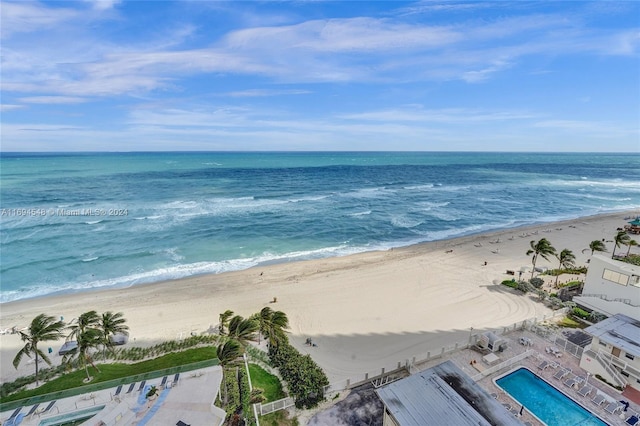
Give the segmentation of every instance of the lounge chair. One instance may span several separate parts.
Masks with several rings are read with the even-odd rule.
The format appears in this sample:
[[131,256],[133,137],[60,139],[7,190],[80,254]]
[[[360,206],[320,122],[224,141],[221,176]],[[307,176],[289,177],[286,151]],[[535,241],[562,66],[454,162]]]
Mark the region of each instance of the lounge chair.
[[553,377],[560,380],[567,376],[570,372],[571,374],[571,369],[567,369],[563,368],[555,372]]
[[11,416],[2,424],[12,426],[16,424],[15,421],[20,420],[21,421],[24,416],[20,417],[20,413],[23,408],[24,407],[20,406],[11,414]]
[[135,387],[135,384],[137,383],[133,382],[135,383],[131,383],[126,393],[127,394],[131,394]]
[[160,386],[161,388],[165,388],[166,386],[167,381],[168,377],[169,376],[164,376],[161,382]]
[[640,414],[636,413],[633,415],[632,415],[625,420],[625,424],[626,423],[632,426],[638,426],[640,423]]
[[578,391],[578,394],[584,397],[588,396],[593,390],[594,389],[590,386],[585,384],[585,385],[581,387]]
[[173,381],[172,386],[176,386],[178,382],[180,375],[180,373],[176,373],[173,379]]
[[117,399],[122,391],[123,385],[119,385],[117,388],[115,393],[113,394],[112,399]]
[[593,403],[599,406],[603,404],[606,400],[606,397],[598,392],[597,392],[591,400]]
[[46,406],[44,410],[37,412],[38,416],[41,416],[50,412],[54,406],[57,401],[58,400],[53,400]]
[[142,392],[146,383],[146,382],[144,379],[140,384],[138,388],[138,392]]
[[574,376],[564,381],[564,383],[567,387],[571,388],[577,384],[579,383],[578,378],[577,376]]
[[610,413],[611,414],[615,414],[620,411],[621,411],[624,406],[617,401],[610,401],[604,408],[606,412]]
[[176,426],[190,426],[190,425],[180,420],[176,423]]
[[547,362],[546,360],[544,361],[538,365],[538,369],[541,370],[543,370],[549,366],[549,362]]
[[31,407],[31,409],[30,409],[25,417],[30,417],[34,415],[40,404],[38,403]]

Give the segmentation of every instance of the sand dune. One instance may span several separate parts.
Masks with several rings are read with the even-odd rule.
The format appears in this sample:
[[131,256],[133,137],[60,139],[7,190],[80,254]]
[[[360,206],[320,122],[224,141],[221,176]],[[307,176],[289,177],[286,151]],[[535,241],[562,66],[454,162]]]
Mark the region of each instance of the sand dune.
[[[90,309],[120,311],[125,314],[131,329],[130,344],[144,345],[204,331],[216,325],[219,314],[229,308],[242,315],[249,315],[268,305],[287,313],[291,322],[291,341],[302,351],[308,353],[325,369],[331,380],[342,380],[367,371],[373,371],[468,338],[472,326],[475,330],[509,325],[522,320],[551,314],[550,310],[530,296],[523,296],[499,285],[508,270],[518,271],[522,266],[531,266],[531,259],[525,254],[531,241],[545,237],[559,250],[567,248],[575,253],[578,265],[584,265],[591,253],[586,249],[593,239],[613,240],[617,228],[625,224],[624,218],[639,212],[627,212],[603,215],[424,244],[381,252],[373,252],[343,257],[257,267],[248,270],[131,287],[19,301],[1,305],[0,320],[1,327],[26,326],[39,312],[64,317],[67,321]],[[21,343],[18,335],[0,335],[2,359],[0,377],[3,382],[33,371],[33,366],[24,361],[17,371],[10,364]],[[557,261],[553,257],[551,262],[540,259],[538,266],[555,267]],[[51,346],[56,353],[62,342],[44,342],[41,347]],[[312,338],[317,347],[309,347],[304,344],[305,338]],[[54,362],[59,362],[59,356],[53,355]],[[610,252],[614,243],[607,242]],[[270,303],[275,296],[278,303]]]

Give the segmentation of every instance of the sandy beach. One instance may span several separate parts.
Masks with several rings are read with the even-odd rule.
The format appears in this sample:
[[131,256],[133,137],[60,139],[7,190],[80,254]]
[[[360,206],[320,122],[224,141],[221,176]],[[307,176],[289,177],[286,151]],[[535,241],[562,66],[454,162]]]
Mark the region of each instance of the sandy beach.
[[[247,270],[130,287],[24,300],[0,305],[0,328],[25,327],[37,314],[44,313],[69,320],[88,310],[124,312],[131,330],[129,345],[147,345],[163,340],[205,332],[217,325],[219,314],[228,309],[246,317],[265,306],[284,311],[291,321],[291,342],[305,353],[309,353],[324,368],[331,381],[342,380],[397,363],[466,339],[471,331],[504,326],[535,317],[550,316],[552,312],[532,296],[524,296],[498,284],[509,276],[507,270],[515,271],[516,279],[521,266],[531,266],[531,258],[525,254],[531,241],[546,237],[558,251],[568,247],[576,255],[576,265],[585,265],[590,255],[589,242],[604,238],[611,253],[616,229],[626,224],[625,218],[638,215],[640,210],[577,219],[423,244],[381,252],[372,252],[343,257],[257,267]],[[18,334],[0,335],[1,352],[0,379],[4,382],[33,372],[33,366],[24,360],[17,370],[10,364],[21,343]],[[53,347],[55,364],[61,360],[56,353],[63,342],[43,342],[41,348]],[[557,260],[551,257],[550,263],[541,258],[536,266],[557,267]],[[303,343],[310,337],[317,346],[309,347]],[[626,252],[627,246],[616,250]]]

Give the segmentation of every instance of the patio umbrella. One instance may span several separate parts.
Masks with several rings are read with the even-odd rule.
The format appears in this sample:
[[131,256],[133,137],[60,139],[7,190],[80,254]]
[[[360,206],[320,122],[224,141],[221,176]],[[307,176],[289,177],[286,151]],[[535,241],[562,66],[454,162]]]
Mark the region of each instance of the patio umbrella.
[[635,226],[640,226],[640,218],[637,218],[632,221],[628,222],[630,225]]

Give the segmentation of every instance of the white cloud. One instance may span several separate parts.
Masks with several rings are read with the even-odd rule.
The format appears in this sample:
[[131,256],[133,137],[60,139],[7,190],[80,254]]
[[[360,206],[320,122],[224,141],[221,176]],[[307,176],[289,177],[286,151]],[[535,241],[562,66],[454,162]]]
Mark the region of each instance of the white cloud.
[[339,118],[350,120],[358,120],[388,122],[408,122],[423,123],[427,122],[444,123],[470,123],[489,122],[513,120],[522,120],[536,118],[535,114],[525,112],[493,111],[486,111],[463,108],[436,109],[426,110],[418,106],[413,108],[383,110],[344,115]]
[[38,3],[34,2],[18,2],[2,1],[1,27],[0,32],[3,39],[8,37],[16,33],[24,33],[51,28],[78,17],[81,13],[77,10],[69,8],[52,8],[44,7]]
[[463,39],[462,34],[449,28],[423,25],[413,25],[385,20],[361,17],[357,18],[307,21],[296,25],[273,27],[261,27],[236,31],[226,36],[225,43],[229,48],[248,49],[288,50],[299,51],[334,52],[383,52],[391,50],[413,51],[417,49],[426,49],[445,46]]
[[106,10],[114,8],[117,5],[121,3],[121,0],[83,0],[86,2],[91,4],[94,9],[101,10]]
[[[57,50],[41,49],[36,45],[18,49],[5,42],[2,61],[3,73],[2,90],[39,96],[54,95],[73,97],[116,96],[166,90],[181,90],[183,78],[220,73],[268,77],[279,83],[424,81],[461,80],[471,83],[485,81],[518,64],[524,57],[534,55],[557,55],[587,52],[602,54],[630,54],[638,50],[638,31],[591,32],[577,29],[563,18],[555,15],[534,15],[524,17],[462,22],[445,26],[401,22],[396,18],[383,19],[367,17],[313,20],[291,25],[265,26],[231,31],[205,48],[179,48],[200,29],[189,23],[184,23],[160,37],[131,41],[129,45],[112,45],[107,41],[76,35],[71,48],[61,41]],[[27,28],[65,25],[80,18],[79,11],[62,8],[48,8],[35,4],[10,3],[8,16],[26,16]],[[259,92],[238,90],[235,96],[264,96]],[[113,2],[105,0],[104,5],[113,6]]]
[[35,96],[33,97],[24,97],[19,99],[20,102],[32,104],[75,104],[80,103],[87,102],[86,98],[79,97],[59,96]]
[[262,89],[249,89],[247,90],[230,92],[225,95],[232,97],[265,97],[287,95],[300,95],[309,94],[313,92],[306,90],[284,90]]
[[9,111],[13,110],[20,109],[24,108],[24,105],[12,104],[0,104],[0,111]]
[[[551,119],[533,123],[533,128],[552,129],[555,133],[564,132],[576,136],[591,138],[602,138],[608,140],[620,140],[623,138],[635,138],[636,152],[640,147],[637,141],[640,140],[640,130],[637,126],[629,127],[622,124],[605,121],[592,121],[578,120],[556,119]],[[615,147],[609,146],[608,149],[615,151]]]

